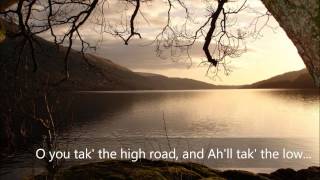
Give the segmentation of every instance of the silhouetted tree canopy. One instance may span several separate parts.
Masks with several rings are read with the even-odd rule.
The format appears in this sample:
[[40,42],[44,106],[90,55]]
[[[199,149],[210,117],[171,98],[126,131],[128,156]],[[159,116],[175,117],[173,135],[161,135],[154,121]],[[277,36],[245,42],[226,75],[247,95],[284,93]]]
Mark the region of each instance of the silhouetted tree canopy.
[[[83,25],[89,22],[93,25],[100,28],[100,34],[111,36],[121,39],[126,46],[135,38],[143,38],[143,34],[137,27],[137,17],[143,18],[147,24],[149,19],[143,13],[142,7],[156,1],[152,0],[57,0],[3,0],[0,4],[0,13],[2,21],[13,23],[18,25],[17,31],[13,34],[7,34],[7,36],[22,36],[32,49],[34,41],[34,36],[38,34],[49,32],[53,41],[57,45],[65,45],[67,49],[64,59],[65,65],[65,76],[67,80],[69,76],[69,68],[68,57],[75,40],[80,41],[82,53],[91,48],[96,48],[85,40],[85,33],[81,33]],[[241,27],[237,25],[238,14],[246,9],[250,9],[249,1],[245,0],[205,0],[197,3],[202,3],[207,12],[202,18],[203,22],[197,22],[193,19],[200,15],[196,13],[191,14],[189,10],[193,7],[187,5],[188,0],[165,0],[166,6],[161,8],[166,8],[167,15],[160,18],[166,18],[166,22],[159,33],[155,36],[153,42],[157,55],[161,56],[164,52],[169,53],[173,57],[178,57],[184,52],[190,60],[189,51],[196,42],[202,43],[202,48],[205,59],[203,63],[208,64],[208,70],[215,66],[213,73],[218,73],[220,67],[227,75],[229,72],[228,65],[228,59],[238,57],[246,51],[245,38],[259,36],[262,29],[268,25],[270,14],[269,12],[260,12],[253,10],[256,14],[255,18],[250,22],[248,27]],[[120,19],[115,23],[111,21],[106,13],[109,9],[109,5],[115,2],[120,3],[124,5],[123,14],[119,14]],[[172,12],[176,8],[184,9],[184,22],[173,22],[174,16]],[[31,59],[33,63],[33,70],[36,71],[38,67],[36,58],[33,50],[31,50]],[[310,72],[313,72],[312,67],[306,61],[302,56]],[[315,80],[317,78],[317,73],[311,73]],[[269,0],[262,0],[269,7]]]

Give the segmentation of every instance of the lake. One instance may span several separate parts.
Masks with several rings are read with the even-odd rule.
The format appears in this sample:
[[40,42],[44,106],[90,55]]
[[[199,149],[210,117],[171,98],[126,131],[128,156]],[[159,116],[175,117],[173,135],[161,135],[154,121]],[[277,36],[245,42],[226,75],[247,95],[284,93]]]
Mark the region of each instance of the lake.
[[[226,147],[241,148],[250,147],[258,149],[262,148],[279,149],[283,148],[305,152],[310,157],[296,162],[291,160],[278,162],[257,160],[253,162],[245,161],[240,162],[219,160],[215,161],[203,160],[197,162],[211,167],[224,169],[229,168],[252,170],[256,172],[268,172],[280,167],[290,167],[298,169],[314,165],[319,166],[319,92],[315,90],[287,90],[283,89],[275,90],[195,90],[185,91],[124,91],[102,92],[73,92],[73,104],[71,110],[74,114],[74,120],[78,123],[66,132],[60,135],[60,143],[71,149],[83,147],[100,148],[104,147],[114,149],[121,147],[129,147],[133,148],[142,147],[148,150],[153,149],[166,149],[174,147],[182,150],[187,147],[191,149],[208,148],[208,145],[221,148]],[[16,177],[27,172],[31,172],[30,163],[34,161],[34,155],[26,152],[22,152],[11,158],[6,159],[5,163],[1,163],[1,176]]]

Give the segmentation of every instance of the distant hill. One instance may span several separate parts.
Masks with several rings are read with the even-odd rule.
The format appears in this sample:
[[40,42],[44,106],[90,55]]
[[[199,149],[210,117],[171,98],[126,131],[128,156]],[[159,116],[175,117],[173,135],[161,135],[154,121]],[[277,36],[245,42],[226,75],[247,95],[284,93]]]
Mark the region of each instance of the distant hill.
[[[147,73],[134,72],[122,66],[118,65],[107,59],[90,54],[86,54],[84,59],[82,54],[75,50],[71,50],[69,57],[70,75],[70,79],[59,84],[59,89],[72,90],[168,90],[191,89],[226,89],[249,88],[314,88],[313,80],[306,69],[286,73],[261,81],[249,85],[239,86],[219,86],[195,80],[182,78],[170,78],[162,75]],[[32,60],[30,56],[30,47],[27,42],[23,47],[22,38],[12,38],[8,37],[4,42],[0,43],[0,84],[7,86],[11,84],[11,79],[15,79],[16,82],[14,86],[19,85],[26,87],[36,84],[40,87],[46,82],[50,84],[55,84],[64,78],[64,63],[63,61],[66,50],[66,48],[54,44],[39,37],[35,37],[33,42],[37,63],[39,67],[37,72],[32,72]],[[14,26],[9,26],[7,29],[15,30]],[[19,54],[21,48],[24,48],[24,53]],[[92,65],[90,67],[87,62]]]
[[242,86],[242,88],[303,88],[301,89],[308,88],[315,88],[312,77],[310,75],[306,69],[301,69],[303,70],[289,72],[279,75],[273,77],[265,80],[259,81],[255,83],[248,85]]
[[[172,78],[160,75],[143,73],[137,73],[116,64],[109,60],[90,54],[84,55],[91,66],[89,66],[80,52],[73,50],[69,54],[70,74],[70,79],[59,84],[59,88],[67,90],[155,90],[153,89],[162,90],[193,89],[211,89],[217,86],[207,83],[190,79]],[[27,43],[24,48],[26,52],[19,57],[19,50],[22,46],[22,41],[18,38],[7,38],[4,42],[0,44],[0,54],[1,62],[7,65],[2,67],[6,71],[1,71],[2,77],[12,76],[16,69],[18,69],[16,76],[21,83],[29,82],[35,84],[35,83],[42,84],[46,81],[53,84],[64,78],[64,64],[63,60],[65,54],[66,48],[56,46],[52,43],[36,36],[34,43],[36,57],[37,63],[39,67],[37,72],[32,72],[32,60],[30,57],[30,48]],[[19,68],[15,65],[19,63]]]
[[219,88],[219,86],[217,86],[207,83],[200,81],[195,80],[186,78],[181,78],[169,77],[161,75],[150,73],[142,73],[136,72],[140,75],[146,78],[147,78],[147,83],[152,87],[155,89],[208,89]]

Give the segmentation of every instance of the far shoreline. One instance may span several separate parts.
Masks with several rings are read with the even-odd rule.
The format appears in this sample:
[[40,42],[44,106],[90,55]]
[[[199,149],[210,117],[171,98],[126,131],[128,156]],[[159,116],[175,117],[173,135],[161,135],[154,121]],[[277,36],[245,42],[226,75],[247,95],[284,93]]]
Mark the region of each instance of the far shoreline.
[[296,170],[289,168],[283,168],[270,172],[263,172],[255,173],[245,170],[234,168],[228,168],[228,170],[218,169],[213,169],[200,164],[189,162],[181,163],[183,162],[161,161],[155,161],[144,159],[139,159],[141,160],[135,163],[123,160],[110,160],[79,165],[72,166],[68,168],[64,169],[60,172],[53,175],[41,174],[29,179],[40,179],[53,177],[59,179],[210,179],[223,180],[227,179],[238,180],[244,179],[249,180],[269,180],[273,179],[282,180],[315,179],[320,178],[320,166],[314,166],[304,169]]

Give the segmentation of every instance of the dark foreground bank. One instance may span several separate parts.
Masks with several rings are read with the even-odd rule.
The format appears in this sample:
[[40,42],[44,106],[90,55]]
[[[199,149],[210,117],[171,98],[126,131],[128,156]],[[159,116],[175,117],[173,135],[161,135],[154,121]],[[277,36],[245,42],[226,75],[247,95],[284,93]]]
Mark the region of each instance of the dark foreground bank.
[[[153,180],[189,179],[195,180],[200,179],[225,180],[223,179],[238,180],[320,180],[320,167],[308,167],[310,168],[296,171],[292,169],[280,169],[269,174],[261,173],[257,174],[245,171],[235,170],[231,170],[221,171],[209,168],[203,165],[192,163],[182,163],[163,161],[142,160],[139,162],[134,163],[126,161],[108,161],[75,166],[67,169],[55,175],[55,179],[70,179],[74,180],[89,179],[146,179],[146,180],[153,179]],[[47,175],[38,175],[29,179],[47,179]]]

